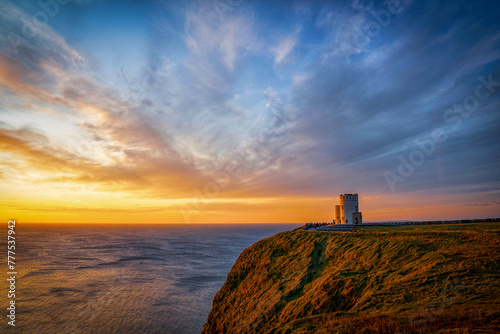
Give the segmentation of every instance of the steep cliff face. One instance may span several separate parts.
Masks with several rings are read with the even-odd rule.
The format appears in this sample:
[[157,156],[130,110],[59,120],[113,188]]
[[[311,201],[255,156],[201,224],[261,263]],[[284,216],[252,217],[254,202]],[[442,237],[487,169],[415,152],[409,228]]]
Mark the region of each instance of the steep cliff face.
[[500,292],[499,225],[482,225],[397,228],[384,232],[341,234],[297,230],[281,233],[258,242],[242,252],[229,274],[224,285],[216,295],[203,333],[307,333],[404,332],[451,331],[457,328],[499,330],[500,304],[497,298]]

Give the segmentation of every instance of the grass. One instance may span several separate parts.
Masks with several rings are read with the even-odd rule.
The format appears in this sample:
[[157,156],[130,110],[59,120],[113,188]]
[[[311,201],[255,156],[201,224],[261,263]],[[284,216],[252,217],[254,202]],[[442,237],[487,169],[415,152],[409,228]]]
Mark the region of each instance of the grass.
[[369,227],[363,227],[364,233],[331,233],[296,230],[282,233],[262,240],[246,249],[235,263],[224,285],[214,298],[213,306],[203,333],[423,333],[492,333],[500,331],[500,261],[500,223],[476,224]]

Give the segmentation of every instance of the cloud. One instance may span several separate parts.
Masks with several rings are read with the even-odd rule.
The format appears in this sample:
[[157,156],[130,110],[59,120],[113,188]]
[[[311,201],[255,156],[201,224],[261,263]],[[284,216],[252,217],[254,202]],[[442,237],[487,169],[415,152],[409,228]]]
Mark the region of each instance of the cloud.
[[15,5],[8,3],[2,7],[1,17],[4,21],[2,25],[7,33],[0,38],[6,47],[2,48],[1,52],[26,64],[32,64],[44,57],[45,60],[44,65],[48,65],[56,63],[64,63],[73,68],[84,70],[88,69],[88,64],[83,56],[77,51],[70,47],[60,35],[47,24],[41,22],[20,9]]
[[[234,70],[237,59],[247,52],[253,52],[259,49],[259,42],[255,37],[252,32],[253,23],[250,17],[237,13],[221,18],[217,11],[211,6],[204,6],[191,11],[186,12],[185,41],[187,46],[193,58],[190,60],[196,63],[204,59],[215,66],[222,65],[224,70],[229,74]],[[210,70],[207,65],[203,70]]]
[[[179,196],[192,196],[192,186],[208,182],[207,179],[198,174],[195,169],[176,160],[170,161],[162,157],[154,157],[146,152],[134,151],[126,151],[126,163],[104,164],[88,160],[85,156],[82,157],[50,145],[48,138],[28,129],[14,130],[0,129],[0,149],[3,154],[8,154],[10,160],[18,162],[9,167],[2,176],[4,180],[21,179],[29,179],[29,175],[35,173],[40,176],[37,182],[47,182],[83,184],[87,183],[96,185],[103,191],[120,189],[133,191],[138,190],[149,192],[150,196],[161,196],[165,198],[175,198]],[[26,165],[23,170],[17,169],[21,165]],[[187,182],[188,178],[192,182]]]
[[[50,28],[44,27],[48,33],[32,39],[25,39],[19,47],[20,57],[13,58],[9,56],[10,48],[0,55],[0,76],[4,92],[10,98],[16,95],[20,106],[30,104],[41,108],[46,104],[50,105],[53,115],[77,130],[74,134],[81,144],[57,140],[50,131],[52,126],[49,118],[35,126],[39,129],[35,132],[28,128],[17,128],[4,123],[1,127],[2,152],[24,166],[25,170],[19,176],[29,180],[30,175],[37,175],[36,182],[67,184],[92,184],[102,191],[141,191],[145,196],[167,198],[192,197],[194,187],[202,187],[211,180],[209,175],[218,164],[214,157],[226,143],[232,129],[221,127],[221,120],[216,124],[207,120],[216,117],[213,113],[214,106],[223,106],[223,113],[234,114],[236,118],[242,118],[247,111],[217,93],[224,92],[225,85],[214,86],[214,91],[206,90],[203,79],[210,71],[200,71],[199,66],[211,66],[201,61],[206,54],[195,50],[191,55],[197,61],[192,69],[196,80],[188,85],[176,71],[183,71],[182,67],[173,69],[174,73],[158,72],[162,81],[167,74],[179,75],[167,86],[145,92],[147,96],[137,96],[124,100],[116,90],[100,83],[88,68],[78,65],[88,63]],[[229,71],[236,60],[236,45],[239,52],[242,46],[238,44],[242,36],[237,36],[230,30],[221,45],[213,35],[209,46],[198,44],[208,54],[217,55],[223,53],[222,61]],[[195,29],[199,34],[210,22],[216,30],[217,21],[205,22],[200,21]],[[10,22],[15,31],[27,16],[15,11],[21,20]],[[227,152],[237,159],[241,159],[241,154],[232,147]],[[165,96],[176,96],[169,104],[159,106]],[[16,171],[11,168],[1,176],[7,181]],[[188,94],[193,88],[204,93],[200,96],[195,92]],[[52,55],[58,53],[65,55],[56,59]],[[237,27],[234,22],[225,28]],[[199,43],[206,42],[201,34]],[[227,125],[231,124],[234,119],[227,119]],[[186,124],[186,119],[190,120],[192,124]],[[214,70],[213,75],[220,75]],[[179,96],[180,91],[186,94]],[[236,188],[236,180],[232,186]]]
[[275,64],[279,64],[285,61],[285,60],[290,53],[291,53],[297,42],[297,38],[294,36],[290,36],[286,38],[274,49],[275,56],[274,60]]
[[[432,21],[424,32],[416,27],[422,19],[414,16],[398,23],[405,33],[395,40],[387,39],[374,43],[366,53],[350,63],[340,61],[320,62],[305,69],[301,74],[300,84],[294,88],[289,97],[290,104],[297,108],[296,120],[289,131],[289,139],[294,145],[294,159],[287,162],[286,169],[260,181],[291,192],[297,189],[307,192],[327,194],[331,192],[326,183],[345,193],[344,189],[377,189],[382,192],[390,191],[383,177],[385,171],[396,169],[399,163],[398,155],[410,153],[416,147],[413,140],[425,138],[434,128],[447,126],[442,117],[445,110],[474,92],[478,76],[486,62],[494,69],[498,58],[498,49],[491,42],[497,34],[492,31],[479,42],[475,38],[474,17],[469,17],[470,22],[460,22],[452,29],[461,39],[457,42],[442,26],[442,21]],[[482,106],[460,131],[439,147],[435,156],[429,157],[421,168],[398,189],[404,192],[419,189],[433,190],[439,184],[442,192],[451,192],[453,184],[482,184],[499,179],[488,172],[498,169],[498,160],[491,155],[497,135],[492,132],[498,123],[492,107],[498,100],[496,94]],[[453,49],[453,55],[430,48],[425,41],[432,43],[436,39],[441,47]],[[338,21],[324,13],[323,25],[334,29]],[[462,149],[465,142],[469,143],[471,151]],[[454,17],[457,12],[447,10],[445,14]],[[448,79],[456,85],[450,92]],[[465,161],[459,158],[465,156],[471,157]],[[426,13],[421,16],[429,17],[433,13]],[[447,34],[446,43],[441,34]],[[375,53],[377,65],[373,64]]]
[[[54,141],[54,135],[50,133],[51,123],[36,124],[41,129],[35,132],[26,128],[17,129],[4,123],[1,130],[2,151],[21,160],[30,172],[41,171],[48,182],[78,182],[99,184],[104,188],[117,186],[126,189],[149,189],[154,193],[155,189],[167,196],[191,195],[192,185],[205,182],[202,174],[195,169],[195,157],[179,153],[172,146],[168,134],[155,127],[153,117],[131,101],[123,101],[117,92],[98,83],[86,66],[86,60],[68,45],[60,35],[47,26],[31,26],[37,38],[23,39],[17,50],[11,48],[3,49],[0,55],[0,81],[3,93],[10,97],[17,96],[21,104],[30,103],[36,105],[50,104],[60,118],[70,122],[76,118],[78,123],[67,124],[78,128],[78,132],[74,135],[87,143],[84,151],[70,143]],[[10,31],[17,31],[22,24],[32,24],[27,15],[13,7],[6,6],[9,17]],[[11,173],[3,173],[6,180]],[[181,181],[189,178],[191,182]]]
[[384,33],[392,30],[392,25],[412,7],[413,0],[395,1],[359,1],[355,0],[341,4],[334,2],[325,2],[316,16],[315,27],[327,30],[328,32],[325,45],[322,49],[325,56],[332,59],[350,62],[358,55],[372,52],[373,45],[379,44],[383,37]]

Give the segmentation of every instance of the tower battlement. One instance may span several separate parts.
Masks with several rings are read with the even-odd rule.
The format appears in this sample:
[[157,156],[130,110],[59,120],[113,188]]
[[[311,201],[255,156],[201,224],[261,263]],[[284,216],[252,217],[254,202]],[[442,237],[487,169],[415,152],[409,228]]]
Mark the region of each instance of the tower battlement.
[[358,194],[356,193],[354,194],[341,194],[340,196],[340,200],[356,200],[357,202],[358,198]]

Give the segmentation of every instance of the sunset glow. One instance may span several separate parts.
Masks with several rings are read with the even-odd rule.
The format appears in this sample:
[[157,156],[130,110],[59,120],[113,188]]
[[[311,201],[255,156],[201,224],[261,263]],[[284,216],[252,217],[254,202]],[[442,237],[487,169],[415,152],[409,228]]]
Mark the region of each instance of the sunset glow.
[[35,1],[21,5],[12,0],[0,4],[0,203],[3,219],[14,218],[21,222],[87,223],[300,223],[332,220],[339,193],[358,193],[364,221],[489,218],[500,216],[499,139],[500,113],[500,38],[497,12],[477,3],[444,9],[407,0],[394,10],[381,3],[372,7],[363,1],[353,4],[319,4],[299,1],[267,3],[240,1],[222,8],[208,2],[57,2],[46,8]]

